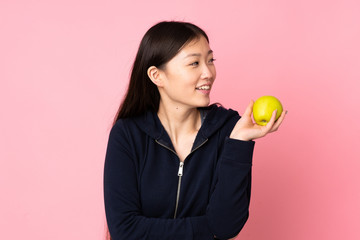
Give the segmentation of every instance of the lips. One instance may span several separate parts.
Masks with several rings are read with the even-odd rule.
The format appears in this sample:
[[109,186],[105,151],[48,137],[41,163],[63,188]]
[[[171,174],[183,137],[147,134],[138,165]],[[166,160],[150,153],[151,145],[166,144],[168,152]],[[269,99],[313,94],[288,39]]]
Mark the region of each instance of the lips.
[[211,85],[209,84],[205,84],[198,87],[196,87],[196,91],[197,91],[207,96],[210,94],[211,89]]
[[211,89],[211,85],[210,85],[204,84],[206,85],[202,85],[196,88],[198,90],[210,90]]

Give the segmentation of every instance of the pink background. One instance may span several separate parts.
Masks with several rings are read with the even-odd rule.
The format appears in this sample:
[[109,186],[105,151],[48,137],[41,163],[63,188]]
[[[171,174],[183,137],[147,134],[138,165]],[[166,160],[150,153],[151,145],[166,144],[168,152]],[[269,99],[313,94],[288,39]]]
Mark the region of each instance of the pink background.
[[358,0],[313,0],[291,1],[284,0],[232,1],[166,1],[112,1],[88,0],[26,1],[2,0],[0,4],[0,121],[0,191],[0,239],[73,240],[77,239],[98,240],[103,238],[105,221],[102,191],[102,176],[104,157],[111,122],[128,82],[129,71],[141,38],[149,27],[161,20],[182,20],[194,22],[208,32],[217,62],[218,75],[211,101],[221,103],[242,113],[249,101],[268,94],[277,96],[289,112],[279,132],[256,142],[253,170],[253,192],[249,219],[238,239],[251,240],[275,239],[279,240],[322,239],[332,240],[345,239],[360,239],[360,153],[360,112],[360,4]]

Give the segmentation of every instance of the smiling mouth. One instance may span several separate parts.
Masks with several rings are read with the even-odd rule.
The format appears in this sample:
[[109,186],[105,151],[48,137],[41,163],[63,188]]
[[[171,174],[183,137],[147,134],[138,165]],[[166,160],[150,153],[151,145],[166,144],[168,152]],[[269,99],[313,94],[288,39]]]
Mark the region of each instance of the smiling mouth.
[[210,85],[204,85],[199,87],[195,88],[198,90],[210,90],[211,89]]

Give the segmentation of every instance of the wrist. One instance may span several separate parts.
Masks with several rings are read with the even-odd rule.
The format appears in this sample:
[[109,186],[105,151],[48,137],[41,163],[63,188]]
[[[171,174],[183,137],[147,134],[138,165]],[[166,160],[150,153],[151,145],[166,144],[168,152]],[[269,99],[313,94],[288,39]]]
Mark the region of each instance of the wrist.
[[231,139],[233,139],[243,141],[251,141],[252,139],[246,136],[240,134],[234,135],[236,134],[232,134],[228,137]]

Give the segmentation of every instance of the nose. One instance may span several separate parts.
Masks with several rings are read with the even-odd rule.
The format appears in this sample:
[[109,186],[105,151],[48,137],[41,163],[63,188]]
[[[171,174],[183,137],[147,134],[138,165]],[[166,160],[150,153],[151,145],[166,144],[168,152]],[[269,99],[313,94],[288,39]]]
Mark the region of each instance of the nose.
[[201,78],[206,79],[213,79],[215,77],[216,73],[215,66],[213,65],[209,65],[211,66],[204,64],[203,69],[202,67],[202,71]]

